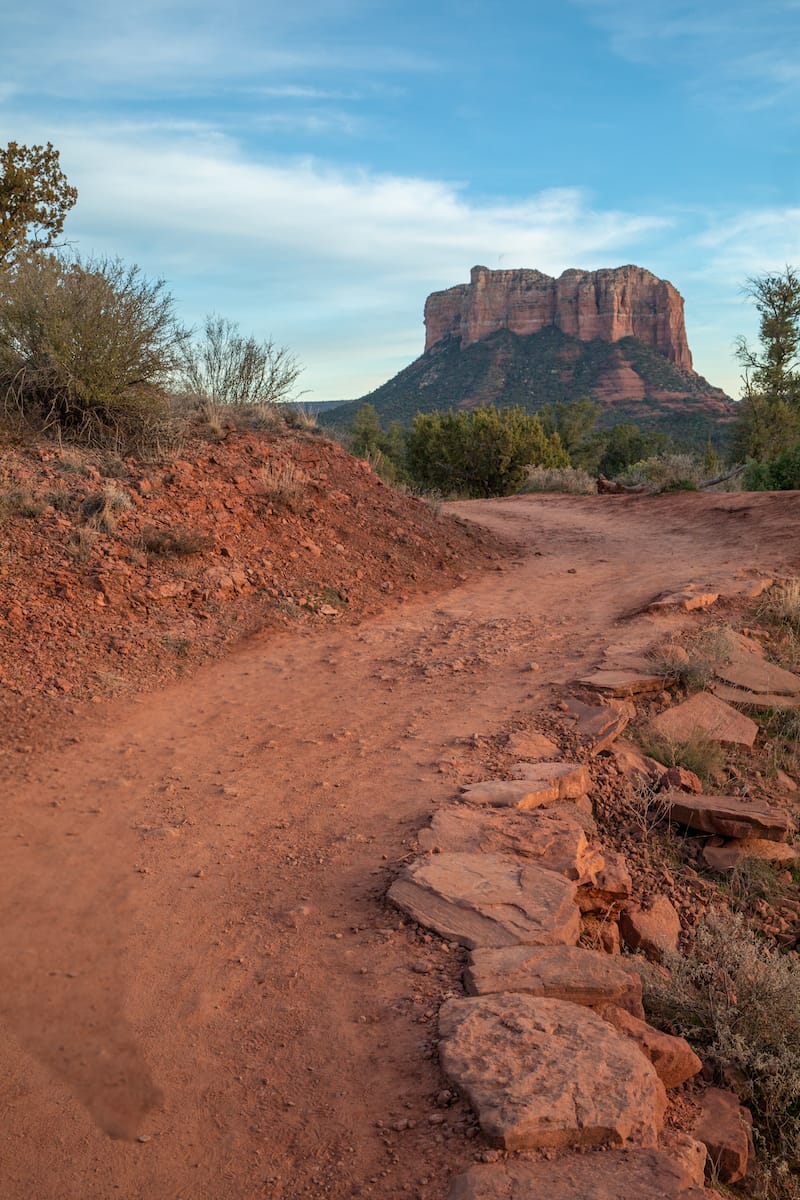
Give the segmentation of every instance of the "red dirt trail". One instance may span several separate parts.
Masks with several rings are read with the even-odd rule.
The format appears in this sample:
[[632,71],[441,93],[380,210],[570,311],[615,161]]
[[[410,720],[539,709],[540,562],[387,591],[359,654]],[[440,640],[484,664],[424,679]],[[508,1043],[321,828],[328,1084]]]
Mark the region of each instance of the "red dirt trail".
[[459,952],[415,934],[382,899],[388,882],[435,806],[480,769],[479,739],[535,715],[557,688],[597,662],[618,621],[666,589],[751,568],[798,572],[800,496],[685,496],[659,498],[529,497],[454,505],[451,510],[520,545],[520,554],[444,596],[412,601],[360,626],[256,637],[158,694],[96,706],[68,747],[38,758],[7,792],[0,864],[0,930],[3,1105],[0,1126],[0,1195],[6,1200],[237,1200],[367,1196],[445,1200],[449,1177],[482,1152],[471,1118],[459,1101],[437,1119],[437,1097],[446,1086],[431,1051],[436,1003],[458,980]]

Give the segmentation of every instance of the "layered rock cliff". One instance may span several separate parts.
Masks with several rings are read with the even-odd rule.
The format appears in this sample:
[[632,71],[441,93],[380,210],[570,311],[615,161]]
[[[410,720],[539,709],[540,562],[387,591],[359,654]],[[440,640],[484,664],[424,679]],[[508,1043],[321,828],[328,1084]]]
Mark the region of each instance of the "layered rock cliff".
[[556,279],[535,269],[493,270],[478,265],[472,269],[470,283],[431,294],[425,304],[426,352],[446,337],[460,338],[462,349],[502,329],[526,336],[551,327],[582,341],[597,339],[613,343],[630,336],[653,348],[678,367],[691,372],[692,360],[686,337],[682,298],[672,284],[639,267],[630,265],[593,272],[569,269]]

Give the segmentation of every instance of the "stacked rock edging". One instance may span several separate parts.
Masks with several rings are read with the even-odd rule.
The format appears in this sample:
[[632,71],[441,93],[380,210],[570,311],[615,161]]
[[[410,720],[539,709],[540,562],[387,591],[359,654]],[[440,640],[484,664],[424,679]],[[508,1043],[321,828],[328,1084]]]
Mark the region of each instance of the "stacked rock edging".
[[[504,1151],[539,1151],[543,1161],[491,1160],[454,1179],[449,1200],[654,1200],[705,1196],[705,1165],[722,1183],[744,1179],[753,1154],[749,1115],[733,1093],[706,1087],[690,1134],[664,1128],[667,1092],[697,1078],[703,1063],[684,1039],[659,1031],[644,1020],[641,974],[620,955],[621,944],[658,964],[679,952],[682,918],[666,895],[635,895],[626,856],[599,844],[591,797],[597,756],[608,751],[620,774],[658,798],[656,817],[707,837],[704,861],[722,871],[746,855],[789,865],[799,857],[787,841],[793,825],[784,809],[742,797],[706,795],[693,772],[666,766],[618,739],[637,714],[636,698],[650,699],[670,681],[654,670],[640,631],[633,645],[606,651],[606,664],[578,681],[581,691],[562,702],[554,718],[582,761],[563,761],[553,740],[538,731],[510,733],[506,747],[520,759],[501,777],[470,784],[419,833],[420,857],[407,864],[388,892],[391,900],[419,923],[472,951],[463,975],[466,997],[446,999],[439,1014],[439,1056],[444,1073],[475,1109],[485,1140]],[[697,731],[721,743],[751,747],[757,733],[755,723],[709,690],[663,710],[669,729]],[[800,697],[800,679],[765,662],[757,644],[738,635],[719,682],[748,695]],[[656,624],[676,609],[697,612],[726,592],[690,585],[658,603],[642,620]],[[728,594],[759,594],[761,581],[743,581]]]

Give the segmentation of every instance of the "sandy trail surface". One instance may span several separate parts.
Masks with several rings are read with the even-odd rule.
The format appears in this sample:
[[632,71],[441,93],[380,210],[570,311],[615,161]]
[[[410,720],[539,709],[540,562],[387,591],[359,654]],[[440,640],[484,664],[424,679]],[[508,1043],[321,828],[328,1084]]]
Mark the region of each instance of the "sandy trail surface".
[[409,930],[383,899],[387,884],[434,808],[453,794],[455,781],[480,777],[478,742],[545,706],[561,686],[594,664],[630,614],[666,589],[752,569],[797,571],[800,496],[689,496],[660,498],[529,497],[451,506],[511,544],[504,561],[445,596],[407,604],[356,629],[249,640],[232,655],[157,695],[94,709],[74,741],[23,767],[6,790],[0,861],[1,1077],[0,1194],[7,1200],[178,1200],[374,1196],[444,1200],[450,1174],[469,1165],[481,1148],[466,1108],[451,1105],[443,1132],[436,1101],[445,1085],[432,1051],[436,1004],[458,982],[459,952]]

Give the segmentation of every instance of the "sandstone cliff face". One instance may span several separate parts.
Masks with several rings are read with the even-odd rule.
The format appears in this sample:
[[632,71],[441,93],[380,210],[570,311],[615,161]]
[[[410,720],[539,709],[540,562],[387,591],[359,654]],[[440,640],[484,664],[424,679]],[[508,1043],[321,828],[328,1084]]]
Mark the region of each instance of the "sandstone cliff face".
[[677,366],[692,371],[692,359],[685,333],[682,297],[670,283],[635,265],[589,272],[570,268],[556,279],[536,270],[521,269],[493,271],[479,265],[472,269],[470,283],[431,294],[425,304],[426,351],[447,336],[460,337],[462,348],[504,327],[520,335],[533,334],[548,326],[586,342],[598,338],[612,343],[630,335],[651,346]]

